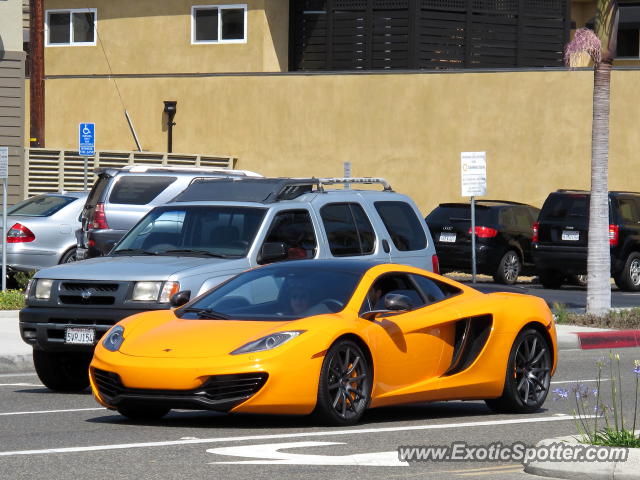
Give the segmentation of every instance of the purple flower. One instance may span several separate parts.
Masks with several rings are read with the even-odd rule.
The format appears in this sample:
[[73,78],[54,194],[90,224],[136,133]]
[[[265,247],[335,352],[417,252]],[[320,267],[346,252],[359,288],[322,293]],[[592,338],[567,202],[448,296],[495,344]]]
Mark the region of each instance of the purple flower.
[[552,392],[554,395],[554,400],[557,400],[564,399],[568,398],[568,393],[569,393],[567,389],[559,388],[555,388]]

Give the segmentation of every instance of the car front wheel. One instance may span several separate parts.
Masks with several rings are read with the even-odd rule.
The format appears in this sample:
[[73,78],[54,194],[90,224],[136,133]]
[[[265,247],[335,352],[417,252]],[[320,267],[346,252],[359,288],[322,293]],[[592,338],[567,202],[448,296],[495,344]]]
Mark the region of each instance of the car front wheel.
[[628,256],[623,269],[614,279],[616,284],[621,290],[628,291],[640,291],[640,253],[634,252]]
[[328,351],[323,362],[319,382],[317,403],[314,415],[323,423],[338,426],[353,425],[359,421],[369,404],[372,381],[372,375],[367,359],[359,345],[349,340],[339,340]]
[[521,263],[519,255],[515,251],[511,250],[503,255],[498,265],[498,267],[493,277],[495,282],[510,285],[515,284],[520,273],[521,269]]
[[501,413],[531,413],[537,411],[543,404],[547,396],[550,384],[552,363],[551,345],[544,335],[535,329],[527,329],[520,332],[514,342],[509,357],[503,393],[500,398],[484,400],[491,410]]
[[83,352],[50,352],[37,349],[33,349],[33,359],[36,372],[43,384],[51,390],[60,391],[80,391],[86,389],[89,385],[88,369],[92,358],[92,354]]

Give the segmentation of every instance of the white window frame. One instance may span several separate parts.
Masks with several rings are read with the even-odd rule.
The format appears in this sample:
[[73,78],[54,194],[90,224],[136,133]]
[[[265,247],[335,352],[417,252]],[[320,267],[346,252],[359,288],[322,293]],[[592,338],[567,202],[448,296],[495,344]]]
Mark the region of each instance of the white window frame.
[[[193,5],[191,8],[191,45],[214,44],[243,44],[247,43],[247,30],[247,10],[248,12],[247,4],[227,4],[223,5]],[[197,41],[195,38],[196,30],[196,19],[195,15],[197,10],[212,10],[214,9],[218,10],[218,41],[208,40],[201,40]],[[222,40],[222,17],[219,12],[226,9],[243,9],[244,13],[244,39]]]
[[[45,24],[44,28],[45,42],[45,47],[57,47],[80,46],[97,46],[97,26],[98,20],[96,8],[78,8],[76,9],[54,9],[45,11]],[[51,13],[68,13],[70,17],[70,31],[69,33],[70,43],[49,43],[49,18]],[[93,42],[75,42],[73,39],[73,13],[93,13],[94,19],[94,29]]]

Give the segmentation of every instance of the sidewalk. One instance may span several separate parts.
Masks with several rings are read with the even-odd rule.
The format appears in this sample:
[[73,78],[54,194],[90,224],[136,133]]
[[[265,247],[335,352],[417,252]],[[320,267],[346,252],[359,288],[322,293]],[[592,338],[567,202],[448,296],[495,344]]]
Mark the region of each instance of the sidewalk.
[[[602,348],[616,348],[640,346],[640,330],[634,330],[620,331],[569,325],[557,325],[558,341],[559,350]],[[18,324],[18,311],[0,311],[0,374],[5,373],[33,371],[32,348],[21,339]]]

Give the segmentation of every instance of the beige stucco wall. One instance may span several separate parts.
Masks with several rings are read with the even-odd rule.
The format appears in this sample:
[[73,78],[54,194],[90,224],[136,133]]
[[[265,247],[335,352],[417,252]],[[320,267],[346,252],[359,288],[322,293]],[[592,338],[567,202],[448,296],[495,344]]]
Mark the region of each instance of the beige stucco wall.
[[[239,158],[238,167],[278,176],[342,176],[343,161],[352,161],[353,176],[385,176],[396,190],[411,194],[425,214],[440,201],[460,200],[460,155],[461,151],[486,151],[488,164],[488,198],[501,198],[541,205],[549,191],[559,188],[589,188],[592,84],[592,71],[557,71],[543,72],[329,75],[225,76],[189,78],[118,79],[118,85],[145,150],[160,151],[166,148],[166,132],[162,124],[162,99],[178,100],[173,152],[234,155]],[[52,79],[47,81],[47,141],[50,148],[75,148],[78,122],[96,121],[98,149],[135,149],[112,79]],[[640,190],[636,174],[640,139],[633,127],[640,122],[640,112],[631,100],[640,96],[640,71],[614,71],[612,83],[610,189]],[[80,92],[91,92],[80,102],[71,102]]]
[[3,51],[13,51],[17,52],[22,51],[22,44],[23,40],[22,31],[22,0],[6,0],[0,2],[0,58]]
[[[45,68],[48,75],[109,74],[108,61],[114,74],[130,73],[137,74],[176,73],[286,71],[288,63],[288,2],[284,0],[253,0],[231,1],[209,0],[201,1],[183,0],[97,0],[89,3],[85,0],[45,0],[45,9],[97,8],[97,25],[98,37],[96,46],[58,46],[45,48]],[[244,4],[248,5],[247,20],[247,43],[237,44],[191,44],[191,6],[196,5],[223,5]]]

